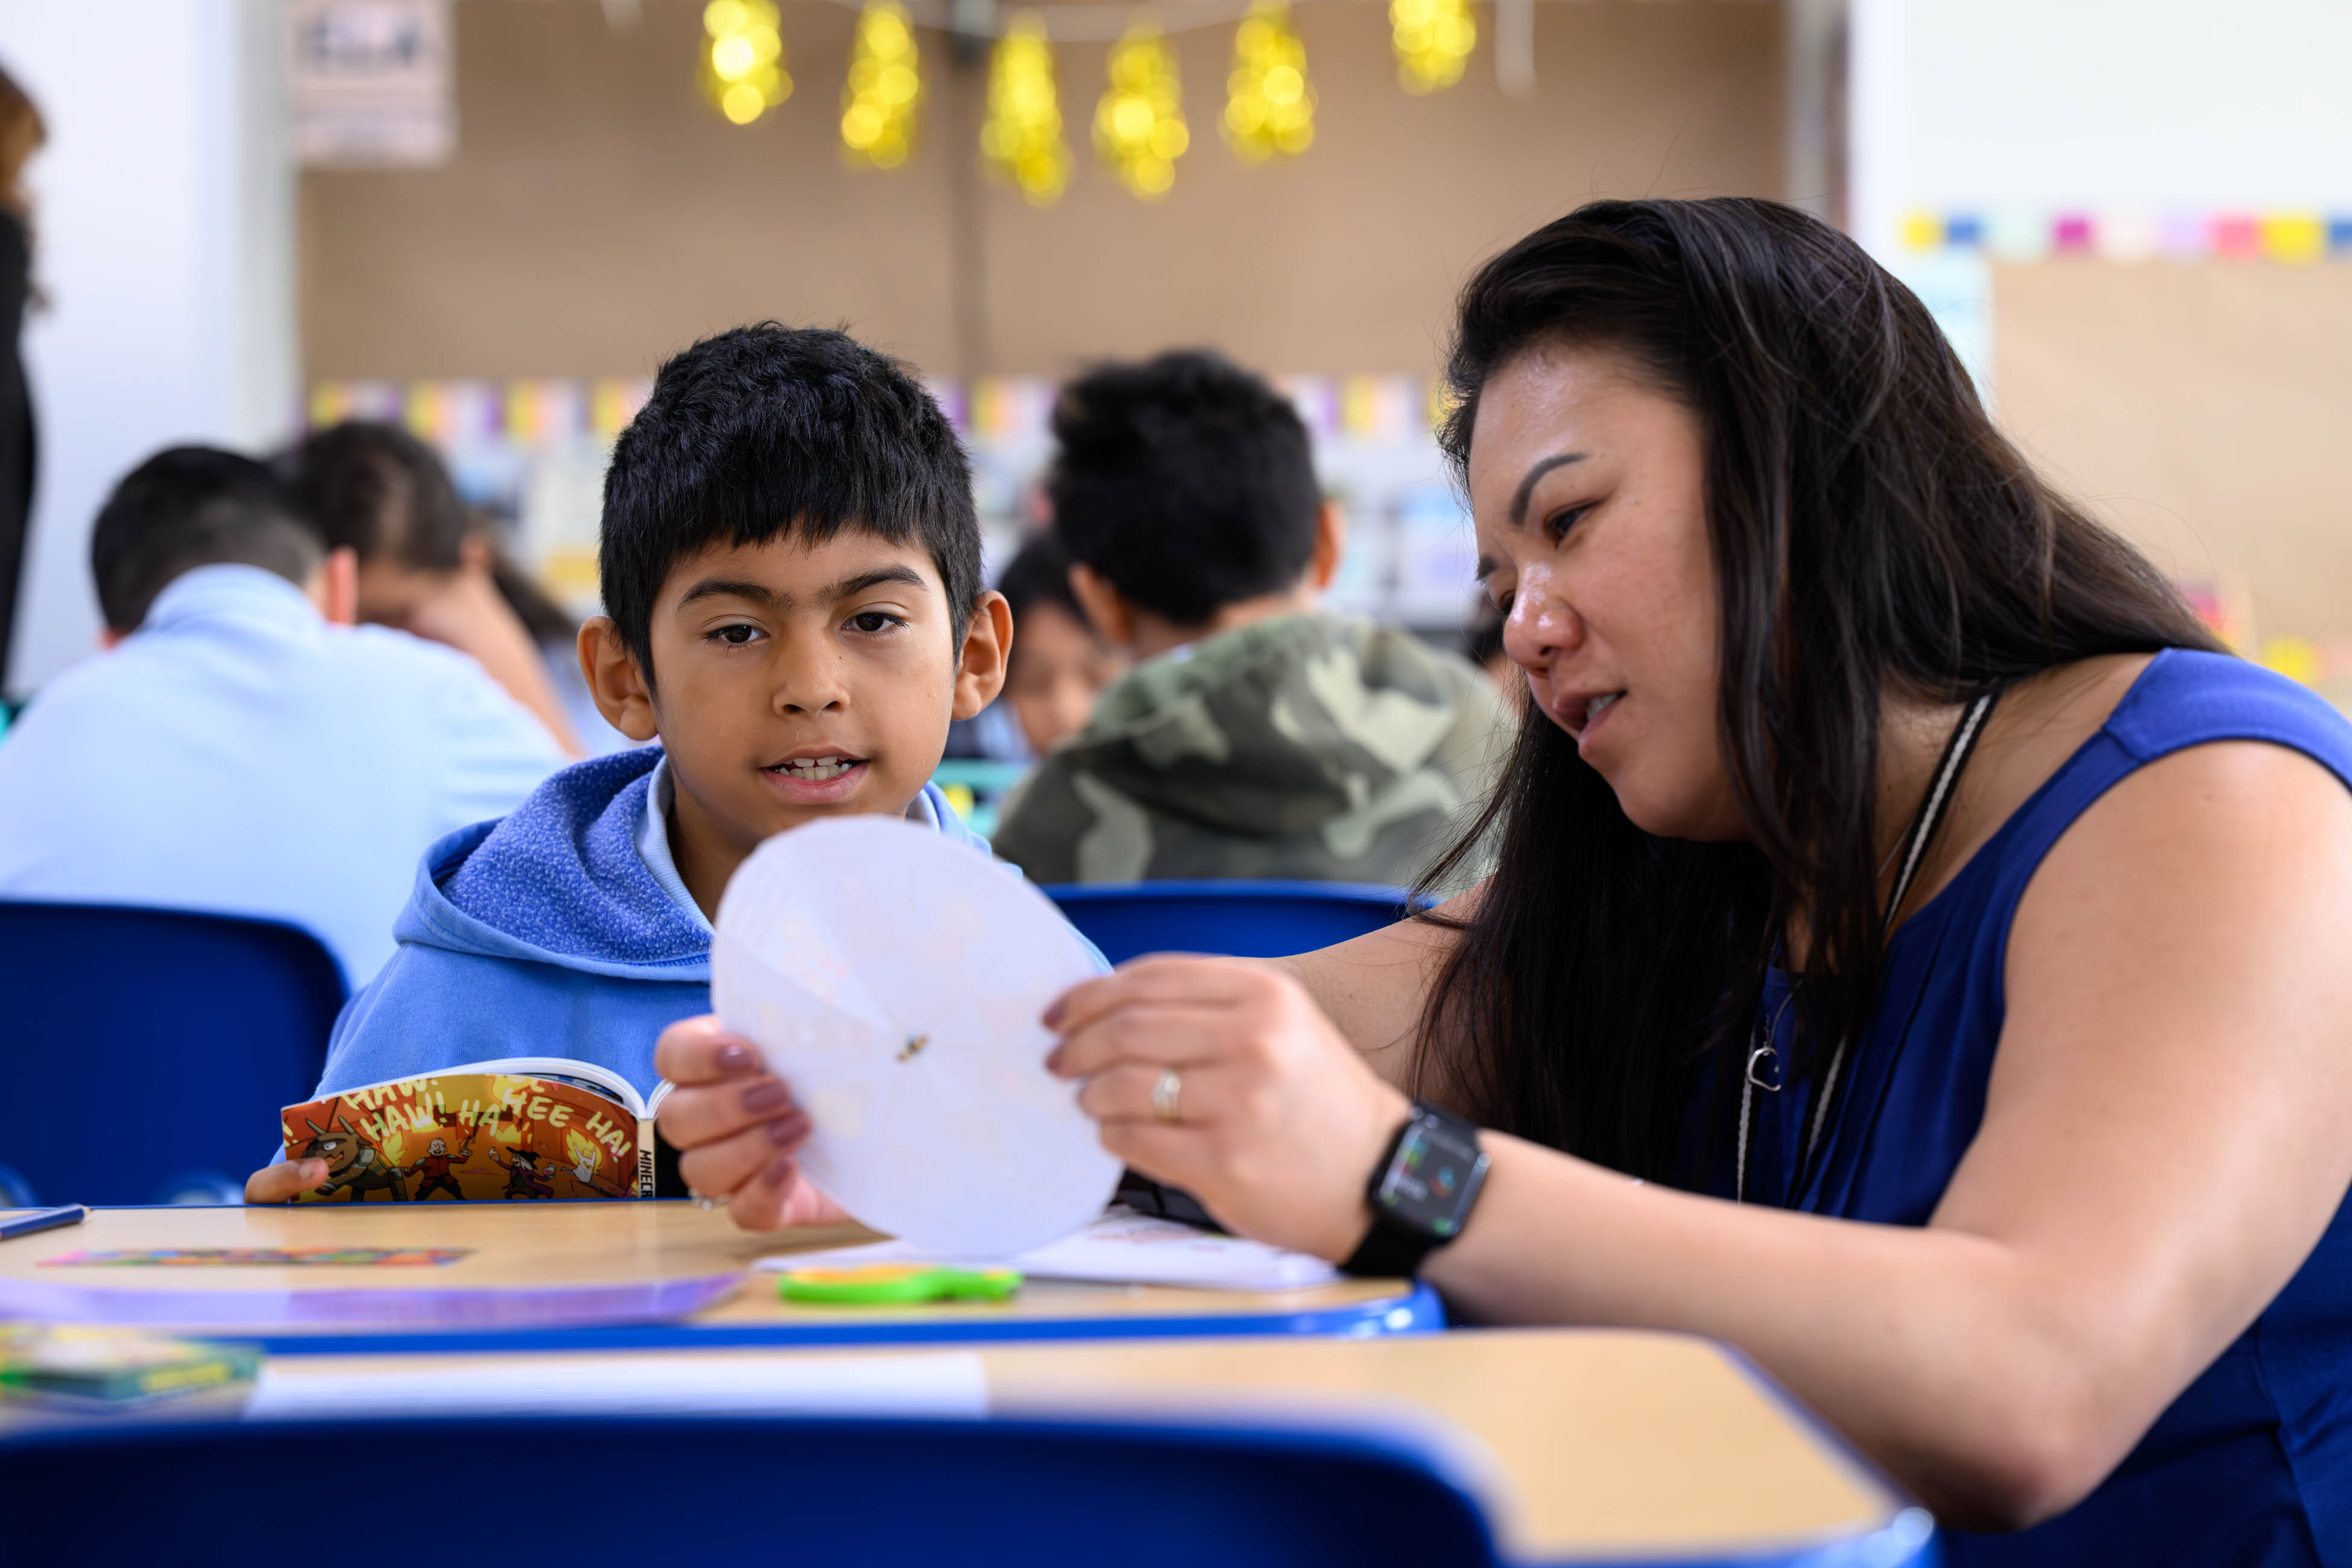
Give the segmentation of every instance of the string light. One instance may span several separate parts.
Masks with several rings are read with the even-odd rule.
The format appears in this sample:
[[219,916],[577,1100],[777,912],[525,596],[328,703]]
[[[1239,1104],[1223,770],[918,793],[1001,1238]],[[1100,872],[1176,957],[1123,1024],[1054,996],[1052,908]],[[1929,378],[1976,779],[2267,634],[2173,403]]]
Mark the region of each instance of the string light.
[[1401,84],[1408,92],[1422,94],[1456,84],[1476,40],[1476,26],[1466,0],[1391,0],[1390,16]]
[[840,129],[844,147],[852,163],[888,169],[905,163],[914,136],[916,110],[921,97],[919,55],[908,16],[897,0],[873,0],[861,12],[847,80],[844,89]]
[[769,0],[710,0],[702,13],[708,41],[702,52],[699,75],[703,92],[729,121],[745,126],[790,97],[793,83],[784,68],[784,53],[778,8]]
[[1052,49],[1043,22],[1032,13],[1015,16],[992,53],[987,119],[982,132],[982,151],[990,163],[1010,176],[1032,205],[1050,205],[1059,198],[1066,185],[1071,153],[1064,138]]
[[1130,28],[1110,51],[1108,68],[1108,85],[1098,104],[1093,130],[1097,153],[1131,193],[1147,200],[1163,196],[1174,183],[1174,162],[1189,148],[1189,132],[1181,113],[1180,83],[1174,56],[1157,27],[1140,25]]
[[1278,154],[1292,155],[1304,152],[1313,142],[1315,95],[1307,79],[1304,44],[1290,28],[1286,0],[1257,0],[1235,33],[1234,67],[1228,79],[1229,100],[1222,121],[1226,140],[1244,163],[1258,164]]

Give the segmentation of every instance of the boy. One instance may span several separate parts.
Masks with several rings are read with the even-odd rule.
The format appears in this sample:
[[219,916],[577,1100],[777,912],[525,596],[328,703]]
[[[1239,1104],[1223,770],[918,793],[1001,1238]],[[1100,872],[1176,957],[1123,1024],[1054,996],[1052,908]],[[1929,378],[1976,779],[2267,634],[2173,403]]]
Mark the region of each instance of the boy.
[[1027,542],[1001,575],[997,586],[1007,599],[1016,633],[1016,650],[1011,658],[1003,700],[1011,708],[1029,756],[1043,756],[1086,725],[1101,694],[1124,670],[1124,660],[1094,632],[1070,591],[1068,560],[1052,533],[1046,531]]
[[1507,719],[1491,687],[1469,663],[1399,630],[1319,611],[1317,599],[1336,571],[1342,548],[1337,514],[1320,499],[1306,431],[1292,406],[1263,381],[1210,353],[1189,352],[1098,369],[1065,388],[1053,416],[1059,450],[1048,484],[1056,534],[1071,559],[1070,584],[1097,632],[1139,662],[1101,698],[1087,726],[1045,760],[1008,801],[993,847],[1039,883],[1200,878],[1307,879],[1395,884],[1412,881],[1486,788],[1507,747]]
[[[768,836],[823,816],[887,813],[978,844],[929,783],[951,720],[978,713],[1001,688],[1012,626],[1003,597],[984,588],[968,466],[951,426],[904,368],[839,333],[763,324],[706,339],[662,366],[647,405],[620,438],[606,479],[600,563],[607,615],[583,626],[580,661],[604,718],[646,746],[566,768],[507,818],[452,833],[425,854],[392,963],[339,1019],[320,1093],[499,1057],[564,1057],[603,1064],[650,1092],[655,1043],[665,1025],[709,1010],[710,921],[732,871]],[[278,1164],[248,1182],[248,1201],[280,1201],[310,1184],[306,1170]],[[807,1125],[776,1085],[778,1146]]]
[[351,552],[324,549],[300,522],[287,490],[264,465],[226,450],[180,447],[149,458],[120,482],[95,519],[89,558],[110,649],[74,667],[46,687],[0,748],[0,898],[171,907],[284,921],[309,930],[331,951],[351,984],[366,984],[393,955],[393,929],[423,848],[457,827],[512,809],[565,762],[550,733],[467,658],[398,632],[352,626],[355,569]]

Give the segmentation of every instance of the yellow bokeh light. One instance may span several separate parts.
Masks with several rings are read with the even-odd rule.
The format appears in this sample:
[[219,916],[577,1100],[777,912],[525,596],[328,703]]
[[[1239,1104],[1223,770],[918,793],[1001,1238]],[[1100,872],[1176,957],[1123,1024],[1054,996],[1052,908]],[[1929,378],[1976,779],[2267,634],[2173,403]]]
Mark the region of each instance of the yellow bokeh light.
[[738,81],[749,74],[758,62],[751,40],[740,33],[714,41],[711,49],[711,61],[714,70],[723,79],[731,82]]
[[982,153],[994,170],[1010,176],[1032,205],[1048,205],[1057,200],[1066,185],[1070,154],[1064,135],[1052,50],[1043,22],[1032,13],[1015,16],[992,53],[987,119],[982,132]]
[[1109,53],[1108,83],[1097,107],[1093,132],[1097,153],[1131,193],[1148,199],[1158,198],[1173,186],[1174,161],[1189,147],[1189,132],[1182,118],[1180,84],[1174,56],[1157,28],[1140,25],[1130,28]]
[[903,164],[912,147],[918,106],[922,96],[919,53],[911,24],[897,0],[872,0],[861,13],[844,93],[840,129],[845,154],[854,165],[887,169]]
[[1400,82],[1409,92],[1424,93],[1458,83],[1476,40],[1476,28],[1466,0],[1391,0],[1390,16]]
[[1281,0],[1259,0],[1235,32],[1234,64],[1228,78],[1228,100],[1222,122],[1227,142],[1245,163],[1262,163],[1274,156],[1301,153],[1312,142],[1315,96],[1307,77],[1304,45],[1289,27],[1287,7]]
[[758,89],[747,83],[739,83],[728,89],[721,98],[720,108],[727,119],[739,125],[748,124],[758,118],[767,106]]
[[789,97],[793,82],[783,68],[784,48],[778,9],[770,0],[711,0],[702,13],[708,40],[700,57],[699,76],[703,93],[732,124],[748,125]]

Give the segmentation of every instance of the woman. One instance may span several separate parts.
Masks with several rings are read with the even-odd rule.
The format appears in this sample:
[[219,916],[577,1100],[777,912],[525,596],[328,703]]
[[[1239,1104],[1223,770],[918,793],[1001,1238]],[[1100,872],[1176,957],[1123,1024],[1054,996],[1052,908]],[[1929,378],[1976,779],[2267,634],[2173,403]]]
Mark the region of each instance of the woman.
[[27,94],[4,71],[0,71],[0,695],[7,691],[6,668],[20,589],[36,474],[36,436],[31,401],[17,345],[26,308],[38,298],[31,283],[31,202],[23,184],[24,166],[47,140],[44,121]]
[[578,626],[497,551],[459,497],[441,458],[421,440],[394,426],[348,420],[306,437],[286,461],[299,505],[331,549],[351,547],[359,558],[359,617],[449,646],[474,658],[513,698],[541,719],[568,753],[583,754],[574,726],[557,687],[574,668],[572,644]]
[[[1533,705],[1493,810],[1496,874],[1428,920],[1286,963],[1151,959],[1075,989],[1047,1016],[1108,1149],[1255,1237],[1362,1264],[1406,1257],[1471,1320],[1629,1325],[1707,1333],[1740,1347],[1959,1527],[2024,1532],[1955,1539],[1959,1562],[2352,1563],[2352,1226],[2338,1211],[2352,1175],[2352,732],[2306,692],[2221,654],[2146,562],[2051,492],[1998,434],[1919,303],[1835,232],[1773,204],[1654,202],[1587,206],[1488,262],[1462,299],[1448,445],[1471,493],[1483,571]],[[768,1080],[751,1049],[698,1020],[666,1039],[660,1065],[684,1085],[663,1113],[689,1179],[753,1226],[821,1208],[791,1170],[740,1096]],[[1369,1191],[1409,1123],[1408,1094],[1449,1103],[1482,1123],[1487,1173],[1423,1206],[1464,1222],[1450,1241]]]

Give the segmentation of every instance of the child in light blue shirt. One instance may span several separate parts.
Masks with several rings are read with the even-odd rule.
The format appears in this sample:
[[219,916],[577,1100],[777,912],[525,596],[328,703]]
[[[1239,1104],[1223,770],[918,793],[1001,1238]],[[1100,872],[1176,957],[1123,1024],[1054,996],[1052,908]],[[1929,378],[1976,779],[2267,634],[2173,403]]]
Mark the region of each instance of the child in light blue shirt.
[[419,853],[455,828],[513,809],[566,760],[550,731],[462,654],[385,627],[353,626],[356,565],[350,552],[320,548],[267,467],[228,451],[184,447],[157,454],[123,479],[100,511],[92,534],[92,566],[110,646],[47,684],[0,747],[0,898],[165,907],[288,921],[318,936],[354,986],[370,982],[394,952],[393,931]]

